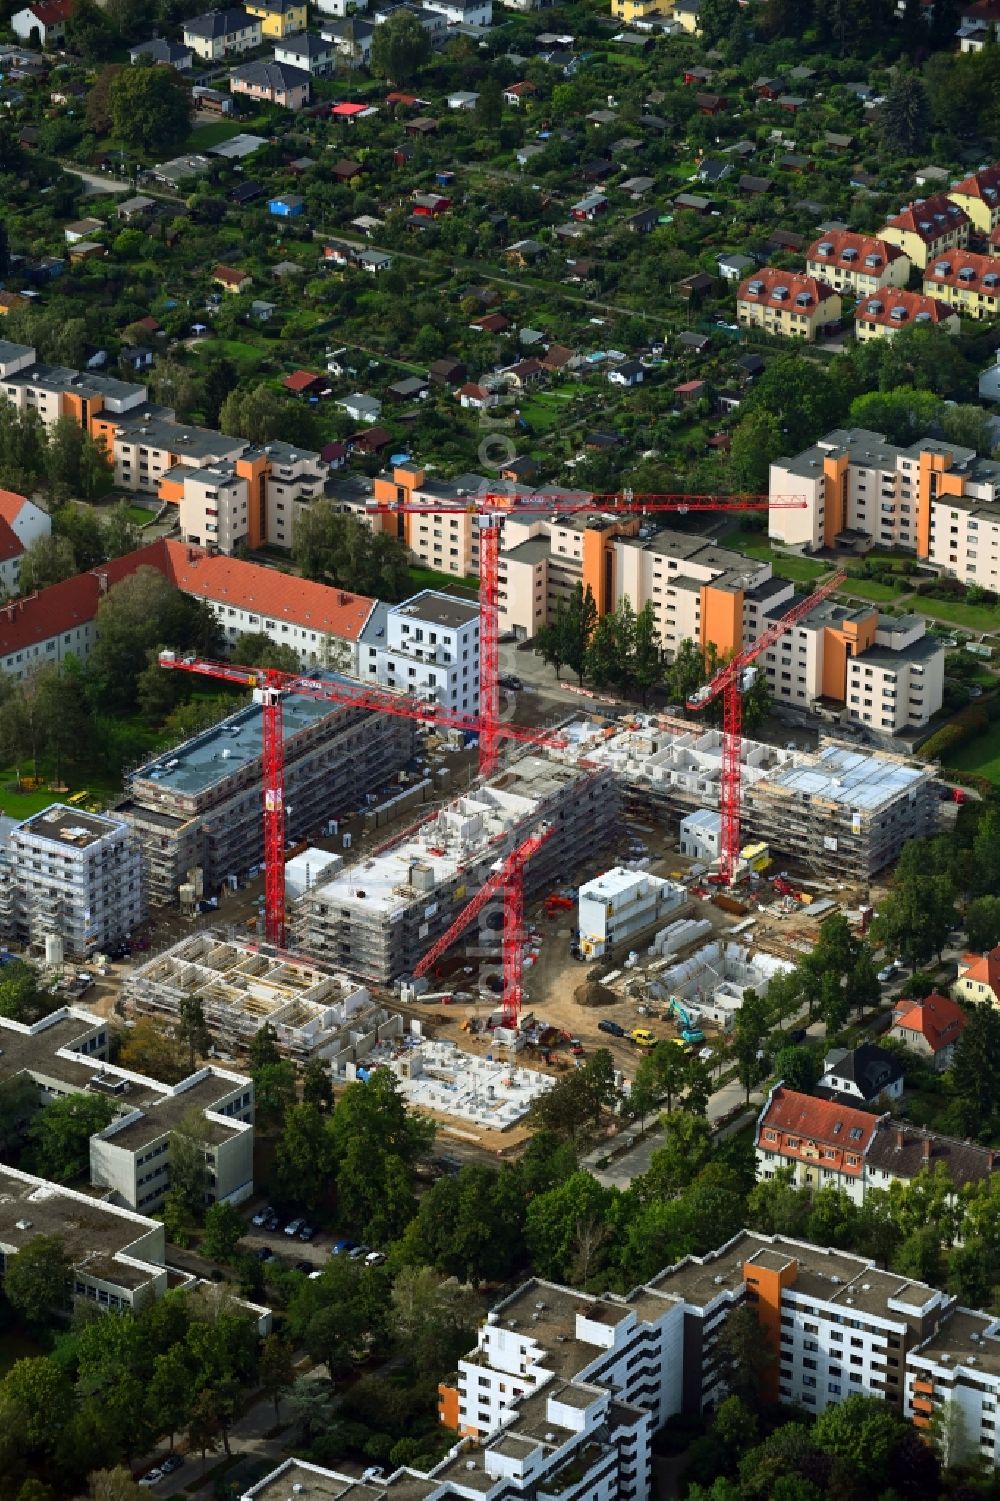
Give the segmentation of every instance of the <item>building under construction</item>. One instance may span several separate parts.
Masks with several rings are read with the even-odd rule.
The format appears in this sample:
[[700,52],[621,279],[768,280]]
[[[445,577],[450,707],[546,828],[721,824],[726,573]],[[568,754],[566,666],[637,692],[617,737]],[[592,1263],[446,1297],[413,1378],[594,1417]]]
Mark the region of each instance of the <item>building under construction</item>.
[[362,985],[310,960],[261,950],[253,943],[228,940],[211,931],[200,930],[131,972],[124,986],[124,1000],[129,1013],[158,1016],[176,1024],[184,1000],[195,998],[200,1002],[215,1045],[232,1053],[247,1049],[257,1031],[266,1023],[274,1028],[278,1050],[299,1063],[316,1056],[343,1066],[360,1063],[377,1044],[402,1033],[400,1016],[385,1010]]
[[[905,842],[932,832],[936,826],[937,800],[933,768],[906,756],[857,749],[831,740],[823,740],[817,753],[783,749],[744,738],[742,745],[742,841],[764,840],[772,850],[828,878],[863,882],[897,858]],[[571,745],[557,755],[574,761],[583,757],[610,770],[617,781],[626,812],[653,819],[685,818],[701,809],[719,808],[723,734],[686,720],[638,714],[611,731],[592,722],[576,721],[565,728]]]
[[[263,859],[262,709],[253,703],[217,725],[135,770],[128,779],[128,795],[116,809],[135,829],[141,841],[146,889],[151,904],[176,903],[181,887],[199,870],[206,889],[213,889],[228,881],[243,881]],[[283,700],[286,834],[291,842],[329,825],[331,820],[356,812],[367,794],[390,783],[412,758],[416,745],[416,725],[409,719],[292,695]]]
[[293,909],[294,945],[372,983],[388,984],[407,973],[487,879],[492,869],[544,822],[554,833],[525,869],[525,892],[529,897],[546,885],[566,878],[598,848],[612,840],[620,829],[618,788],[610,768],[591,769],[529,753],[483,787],[452,802],[415,833],[391,847],[339,870],[330,881],[320,881]]

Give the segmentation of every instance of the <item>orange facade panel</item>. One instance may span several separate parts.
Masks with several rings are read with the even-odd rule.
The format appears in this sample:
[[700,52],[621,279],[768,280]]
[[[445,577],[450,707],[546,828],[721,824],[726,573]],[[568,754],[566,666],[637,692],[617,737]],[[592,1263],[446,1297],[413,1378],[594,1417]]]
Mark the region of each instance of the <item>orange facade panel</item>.
[[823,539],[825,545],[830,546],[838,534],[844,530],[845,518],[845,488],[849,459],[847,454],[836,456],[826,456],[823,462],[825,505]]
[[743,1270],[744,1281],[754,1298],[758,1320],[766,1344],[772,1359],[760,1377],[761,1393],[764,1401],[773,1402],[778,1400],[778,1384],[781,1341],[781,1302],[783,1289],[795,1285],[798,1273],[798,1263],[791,1258],[780,1268],[765,1267],[753,1261],[745,1263]]
[[443,1425],[455,1430],[459,1428],[459,1392],[457,1387],[442,1383],[438,1387],[438,1408],[440,1420]]
[[162,477],[159,482],[157,494],[161,501],[179,504],[183,498],[184,486],[181,480]]
[[719,589],[709,583],[701,586],[701,645],[704,650],[713,644],[721,661],[732,656],[742,649],[743,640],[744,592],[739,589]]

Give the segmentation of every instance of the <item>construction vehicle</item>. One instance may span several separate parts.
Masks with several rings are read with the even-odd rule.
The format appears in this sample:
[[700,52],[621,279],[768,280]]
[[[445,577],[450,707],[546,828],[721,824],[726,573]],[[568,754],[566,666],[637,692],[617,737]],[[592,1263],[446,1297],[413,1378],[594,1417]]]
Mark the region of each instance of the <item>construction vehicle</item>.
[[656,1043],[656,1039],[653,1033],[649,1029],[643,1028],[635,1028],[629,1033],[629,1037],[632,1042],[639,1047],[645,1049],[650,1049],[654,1047]]
[[681,1037],[685,1044],[693,1044],[705,1042],[705,1034],[700,1028],[696,1026],[693,1019],[677,997],[671,999],[668,1008],[668,1014],[677,1022]]

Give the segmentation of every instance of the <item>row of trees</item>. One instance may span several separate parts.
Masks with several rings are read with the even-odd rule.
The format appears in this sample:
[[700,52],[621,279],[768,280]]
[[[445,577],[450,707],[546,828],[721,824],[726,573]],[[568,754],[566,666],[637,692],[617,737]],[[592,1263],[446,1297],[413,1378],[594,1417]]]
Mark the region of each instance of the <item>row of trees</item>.
[[113,485],[114,471],[103,442],[93,438],[69,417],[62,417],[48,429],[34,409],[19,410],[8,401],[0,402],[0,485],[28,495],[43,488],[53,503],[59,503],[71,494],[92,499],[105,495]]

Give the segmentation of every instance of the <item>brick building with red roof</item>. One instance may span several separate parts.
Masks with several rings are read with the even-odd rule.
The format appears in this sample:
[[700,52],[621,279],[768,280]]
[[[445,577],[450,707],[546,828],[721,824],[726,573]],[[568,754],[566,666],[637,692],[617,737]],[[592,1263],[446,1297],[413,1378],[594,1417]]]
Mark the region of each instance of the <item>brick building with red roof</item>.
[[771,335],[800,338],[812,343],[820,335],[832,331],[839,324],[842,307],[841,298],[829,284],[814,277],[769,267],[763,268],[742,280],[737,293],[737,322],[741,327],[760,328]]
[[921,1000],[899,999],[894,1006],[893,1022],[889,1035],[902,1043],[911,1051],[930,1060],[938,1071],[946,1070],[953,1061],[955,1047],[961,1036],[967,1021],[966,1013],[954,1000],[937,992],[933,992]]
[[859,301],[855,309],[855,336],[860,343],[874,338],[892,339],[902,329],[921,324],[945,328],[948,333],[958,335],[961,327],[961,315],[944,301],[900,288],[892,289],[865,297]]

